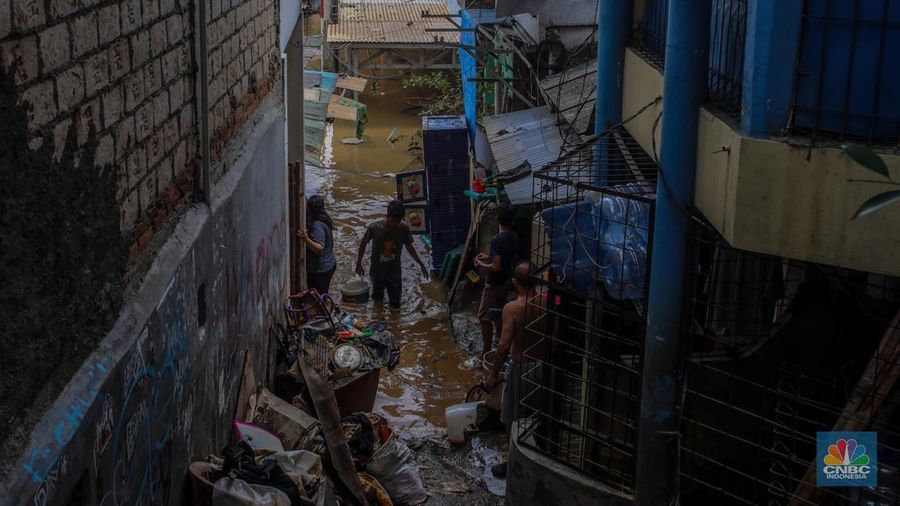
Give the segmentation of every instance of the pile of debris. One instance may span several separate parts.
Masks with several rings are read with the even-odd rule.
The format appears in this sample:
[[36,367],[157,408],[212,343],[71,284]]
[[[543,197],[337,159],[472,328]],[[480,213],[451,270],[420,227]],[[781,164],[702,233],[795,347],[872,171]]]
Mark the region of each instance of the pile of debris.
[[[428,499],[413,454],[384,418],[371,412],[380,368],[394,369],[399,360],[399,345],[382,322],[362,322],[344,311],[326,295],[311,290],[288,298],[285,306],[286,324],[278,326],[273,333],[278,345],[276,380],[272,391],[249,381],[251,387],[232,424],[234,442],[203,462],[193,462],[190,467],[194,504],[215,506],[258,505],[283,506],[345,504],[419,504]],[[374,377],[374,387],[361,380]],[[361,405],[368,409],[353,409]]]

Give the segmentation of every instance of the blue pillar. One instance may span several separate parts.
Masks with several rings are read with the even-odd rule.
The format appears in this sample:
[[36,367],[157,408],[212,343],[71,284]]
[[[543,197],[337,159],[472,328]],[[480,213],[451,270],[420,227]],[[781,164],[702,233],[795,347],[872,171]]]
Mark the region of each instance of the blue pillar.
[[689,242],[687,209],[693,203],[699,109],[706,96],[710,24],[710,0],[669,0],[664,78],[660,160],[661,174],[658,184],[653,237],[648,309],[648,325],[645,340],[636,472],[636,500],[639,505],[670,505],[677,492],[677,448],[679,421],[676,413],[685,275]]
[[632,4],[631,0],[598,0],[598,29],[597,84],[595,114],[595,133],[601,132],[610,126],[619,123],[622,118],[622,83],[626,41],[630,28]]
[[[599,134],[607,128],[620,122],[622,118],[622,89],[625,49],[628,34],[630,29],[632,4],[631,0],[598,0],[598,26],[597,33],[598,45],[597,68],[597,83],[595,109],[595,134]],[[603,184],[606,179],[606,166],[604,157],[598,155],[608,148],[605,141],[601,140],[595,148],[599,162],[596,176],[597,184]]]
[[784,130],[787,124],[791,99],[802,18],[803,2],[776,0],[749,0],[747,18],[742,91],[742,106],[741,127],[745,134],[754,135],[777,134]]

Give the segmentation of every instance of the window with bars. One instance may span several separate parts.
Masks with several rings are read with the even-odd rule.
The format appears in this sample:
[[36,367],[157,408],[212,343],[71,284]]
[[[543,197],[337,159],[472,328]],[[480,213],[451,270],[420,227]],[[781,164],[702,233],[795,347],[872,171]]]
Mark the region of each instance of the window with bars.
[[649,61],[661,68],[664,67],[668,13],[668,0],[647,0],[644,10],[643,19],[639,26],[633,42],[634,47]]
[[747,0],[711,0],[711,16],[708,83],[708,102],[714,108],[733,116],[739,116],[741,112],[742,96],[742,83],[746,34],[747,8]]
[[[685,360],[681,411],[680,448],[681,501],[685,504],[752,505],[859,504],[900,505],[900,450],[900,412],[896,409],[900,402],[900,283],[898,279],[739,250],[728,245],[711,226],[698,218],[695,222],[694,253],[686,300],[690,301],[685,331],[689,338]],[[878,431],[878,486],[865,488],[816,488],[816,433],[820,431]]]
[[793,101],[791,129],[796,133],[810,135],[814,141],[820,137],[863,140],[869,143],[900,143],[900,74],[900,2],[892,0],[804,0],[800,43]]

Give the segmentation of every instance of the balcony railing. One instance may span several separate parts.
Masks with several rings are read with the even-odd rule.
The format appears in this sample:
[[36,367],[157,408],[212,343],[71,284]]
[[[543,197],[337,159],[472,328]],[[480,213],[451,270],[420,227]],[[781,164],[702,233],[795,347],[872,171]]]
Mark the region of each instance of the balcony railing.
[[664,67],[668,13],[668,0],[647,0],[644,11],[643,20],[640,24],[638,31],[635,35],[634,46],[647,60],[661,68]]
[[712,0],[710,36],[709,68],[708,79],[708,96],[709,104],[716,109],[734,116],[739,116],[741,112],[742,86],[747,13],[747,0]]
[[834,137],[840,139],[859,139],[871,143],[898,143],[900,139],[900,93],[897,85],[900,79],[900,11],[896,2],[888,0],[805,0],[794,96],[791,128],[794,132],[809,135],[815,140],[820,137]]
[[[697,219],[695,223],[695,247],[687,297],[689,307],[685,333],[690,336],[685,365],[680,445],[681,502],[685,504],[805,505],[810,504],[900,504],[899,435],[896,412],[898,372],[900,368],[900,293],[897,282],[890,278],[738,250],[728,245],[712,227]],[[877,431],[878,486],[859,488],[816,488],[817,431]]]

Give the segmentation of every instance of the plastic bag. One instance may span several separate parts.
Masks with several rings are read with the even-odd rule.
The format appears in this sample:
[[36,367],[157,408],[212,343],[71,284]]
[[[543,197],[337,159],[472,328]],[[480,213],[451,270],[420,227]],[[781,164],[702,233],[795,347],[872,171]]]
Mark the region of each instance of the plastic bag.
[[243,480],[224,477],[215,482],[213,489],[213,495],[212,502],[213,506],[291,506],[291,501],[287,496],[276,488],[260,485],[250,484]]
[[296,484],[299,489],[304,491],[307,497],[314,496],[321,480],[323,472],[321,457],[314,453],[304,450],[296,450],[298,451],[283,452],[267,455],[266,460],[274,460],[285,474]]
[[426,501],[427,497],[413,452],[397,436],[391,436],[375,453],[366,467],[366,472],[376,478],[388,493],[395,503],[416,504]]

